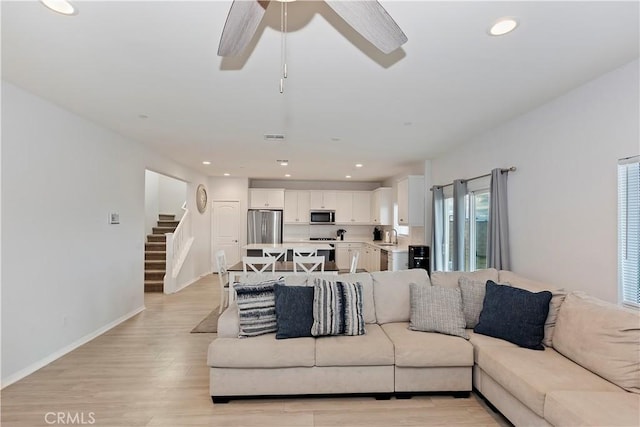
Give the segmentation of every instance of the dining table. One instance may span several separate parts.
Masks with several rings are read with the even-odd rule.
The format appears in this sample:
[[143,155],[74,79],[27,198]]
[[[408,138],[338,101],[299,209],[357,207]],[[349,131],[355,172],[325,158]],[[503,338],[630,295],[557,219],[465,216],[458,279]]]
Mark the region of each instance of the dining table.
[[227,269],[229,275],[230,291],[229,300],[232,301],[235,299],[235,292],[232,291],[232,284],[239,282],[243,276],[255,276],[276,275],[280,276],[297,275],[305,275],[332,274],[337,275],[339,270],[335,261],[325,261],[324,266],[324,272],[319,270],[308,273],[304,271],[300,271],[294,272],[294,265],[293,261],[279,261],[275,263],[275,272],[274,274],[270,268],[261,273],[257,273],[249,269],[245,274],[242,260]]

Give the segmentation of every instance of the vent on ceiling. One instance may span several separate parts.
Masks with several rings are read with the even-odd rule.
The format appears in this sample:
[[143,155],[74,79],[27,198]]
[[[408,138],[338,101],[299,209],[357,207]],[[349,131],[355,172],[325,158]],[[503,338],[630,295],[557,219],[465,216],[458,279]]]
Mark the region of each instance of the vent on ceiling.
[[273,142],[284,141],[285,139],[285,135],[283,134],[266,134],[265,133],[264,138],[266,141],[275,141]]

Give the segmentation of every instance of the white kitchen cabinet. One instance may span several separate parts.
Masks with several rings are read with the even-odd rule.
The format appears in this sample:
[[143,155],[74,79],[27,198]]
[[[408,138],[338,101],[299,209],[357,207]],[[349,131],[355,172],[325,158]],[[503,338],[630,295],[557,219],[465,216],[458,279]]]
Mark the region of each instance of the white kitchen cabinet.
[[393,201],[392,188],[386,187],[382,187],[375,190],[371,193],[371,223],[378,225],[392,225]]
[[371,214],[371,192],[365,191],[339,191],[336,196],[336,224],[370,224],[371,220],[370,216]]
[[336,202],[337,192],[335,191],[310,191],[310,209],[331,210],[336,210],[337,200]]
[[262,209],[266,208],[271,209],[284,209],[284,198],[285,194],[284,189],[249,189],[250,201],[250,208],[255,209]]
[[367,270],[372,272],[379,271],[380,271],[380,248],[373,246],[370,245],[369,262],[369,264]]
[[362,254],[362,243],[350,243],[336,242],[335,246],[336,264],[338,269],[345,270],[343,269],[350,270],[351,258],[355,251],[359,251],[360,253],[358,264],[358,268],[361,268],[363,252]]
[[309,191],[296,191],[286,190],[284,196],[284,223],[289,224],[309,224],[310,220],[310,195]]
[[425,214],[424,207],[425,199],[424,176],[411,175],[397,183],[397,193],[398,215],[397,223],[401,225],[416,226],[424,226],[424,218]]
[[361,267],[362,268],[369,272],[372,271],[371,268],[371,258],[372,246],[367,244],[364,244],[362,249],[360,255],[359,263]]

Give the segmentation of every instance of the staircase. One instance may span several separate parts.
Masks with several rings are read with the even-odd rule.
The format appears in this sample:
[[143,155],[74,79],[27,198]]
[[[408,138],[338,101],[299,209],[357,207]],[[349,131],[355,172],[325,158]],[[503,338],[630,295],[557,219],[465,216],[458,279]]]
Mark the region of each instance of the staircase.
[[147,235],[147,242],[145,245],[145,271],[144,288],[145,292],[163,292],[163,281],[166,271],[166,238],[165,233],[173,233],[180,222],[175,220],[175,215],[159,214],[159,218],[157,223],[157,227],[153,227],[153,234]]

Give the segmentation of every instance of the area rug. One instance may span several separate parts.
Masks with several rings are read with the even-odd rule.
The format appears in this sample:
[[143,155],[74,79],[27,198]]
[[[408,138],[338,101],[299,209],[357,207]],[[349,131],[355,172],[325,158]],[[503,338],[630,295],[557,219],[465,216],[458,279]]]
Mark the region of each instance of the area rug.
[[219,313],[219,306],[217,306],[190,332],[193,333],[216,333],[217,329]]

